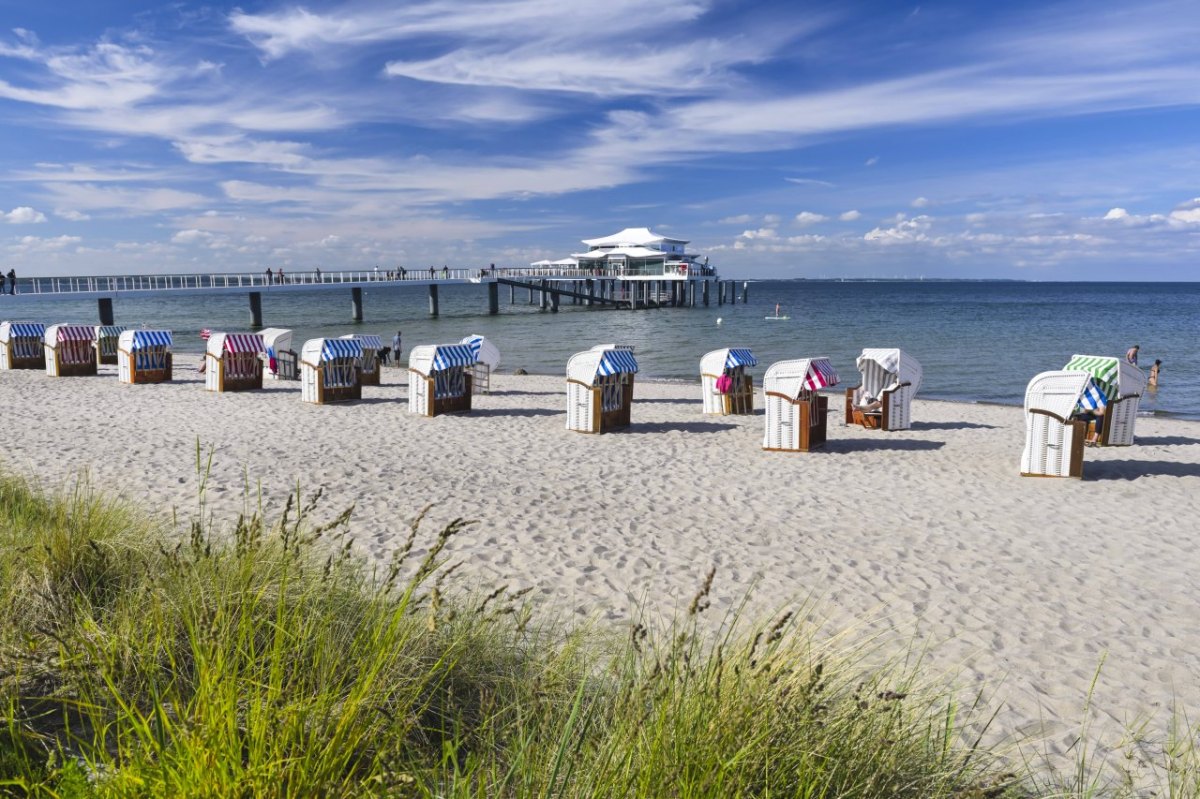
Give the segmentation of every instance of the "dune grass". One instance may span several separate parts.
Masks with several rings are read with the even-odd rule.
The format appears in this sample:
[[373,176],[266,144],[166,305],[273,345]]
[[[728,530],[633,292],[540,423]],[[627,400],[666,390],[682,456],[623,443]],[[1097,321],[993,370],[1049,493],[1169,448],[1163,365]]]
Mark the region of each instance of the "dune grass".
[[483,594],[456,589],[447,546],[470,525],[462,519],[427,537],[418,517],[386,569],[369,569],[348,545],[349,512],[322,522],[317,499],[294,494],[277,520],[251,507],[230,530],[212,528],[201,505],[194,522],[171,526],[81,487],[68,495],[44,495],[17,478],[0,476],[0,795],[47,797],[359,797],[975,797],[1028,796],[1030,781],[1001,774],[988,754],[963,743],[963,713],[945,689],[923,685],[910,668],[867,668],[861,651],[824,645],[790,613],[752,627],[731,619],[716,635],[699,633],[713,574],[702,581],[687,614],[662,633],[638,623],[620,632],[536,620],[519,593],[502,588]]

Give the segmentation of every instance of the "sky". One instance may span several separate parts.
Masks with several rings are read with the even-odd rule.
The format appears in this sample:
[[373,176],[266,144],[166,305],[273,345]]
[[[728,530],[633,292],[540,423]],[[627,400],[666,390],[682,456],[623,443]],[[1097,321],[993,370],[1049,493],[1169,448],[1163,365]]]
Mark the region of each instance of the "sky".
[[941,277],[1046,280],[1196,280],[1200,267],[1200,2],[746,2],[739,0],[434,0],[216,4],[189,2],[0,0],[0,266],[33,275],[206,272],[394,267],[520,265],[585,249],[579,241],[638,226],[687,241],[728,277]]

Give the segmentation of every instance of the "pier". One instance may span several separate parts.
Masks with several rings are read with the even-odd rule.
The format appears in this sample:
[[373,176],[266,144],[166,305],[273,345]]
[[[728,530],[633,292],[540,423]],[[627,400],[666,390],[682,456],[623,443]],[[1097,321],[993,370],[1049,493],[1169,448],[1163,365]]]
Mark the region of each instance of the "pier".
[[[478,285],[486,287],[488,314],[500,313],[500,285],[509,287],[509,304],[517,304],[517,290],[528,293],[528,302],[554,314],[565,303],[597,309],[630,310],[708,306],[715,292],[717,305],[738,301],[735,281],[717,279],[715,271],[701,270],[653,275],[599,268],[550,269],[530,267],[482,269],[425,269],[378,271],[310,271],[287,274],[215,273],[19,278],[16,295],[0,298],[0,315],[11,316],[11,310],[47,299],[96,299],[99,324],[115,324],[114,300],[118,298],[143,298],[152,296],[246,294],[252,327],[263,327],[263,295],[324,291],[348,291],[352,321],[363,321],[363,288],[423,287],[428,291],[430,316],[439,316],[439,287],[445,285]],[[748,285],[742,283],[741,302],[748,302]]]

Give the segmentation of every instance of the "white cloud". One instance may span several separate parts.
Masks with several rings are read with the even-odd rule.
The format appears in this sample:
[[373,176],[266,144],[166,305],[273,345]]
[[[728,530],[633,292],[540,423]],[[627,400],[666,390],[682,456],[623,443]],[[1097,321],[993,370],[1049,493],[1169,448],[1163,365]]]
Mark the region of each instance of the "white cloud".
[[768,214],[763,216],[763,223],[769,226],[778,224],[782,218],[779,214]]
[[43,223],[47,221],[45,214],[27,206],[20,206],[7,213],[0,211],[0,218],[10,224],[30,224]]
[[198,243],[207,243],[213,239],[213,234],[206,231],[195,229],[187,229],[175,233],[171,239],[172,243],[186,245]]
[[871,167],[877,164],[880,160],[878,156],[873,156],[864,161],[864,166]]
[[892,244],[936,242],[928,235],[933,223],[932,218],[924,215],[908,219],[900,220],[893,226],[889,228],[876,227],[863,236],[864,240],[870,242],[875,242],[886,245]]
[[802,227],[806,227],[828,220],[827,216],[818,213],[807,211],[802,211],[795,216],[795,223]]
[[730,224],[743,225],[751,222],[756,218],[749,214],[742,214],[736,216],[726,217],[718,220],[718,224]]
[[806,178],[798,178],[788,177],[783,180],[796,184],[803,185],[809,185],[832,188],[836,185],[831,182],[822,180]]
[[1128,218],[1129,215],[1125,208],[1115,207],[1107,212],[1103,218],[1106,220],[1120,220]]
[[1170,219],[1175,221],[1189,224],[1196,223],[1200,223],[1200,198],[1195,198],[1185,203],[1181,204],[1171,211],[1169,215]]
[[930,206],[930,202],[925,196],[920,196],[913,200],[911,204],[913,208],[924,208]]
[[92,218],[88,215],[72,209],[56,209],[55,214],[61,218],[71,221],[86,221]]
[[839,220],[848,222],[857,220],[863,215],[857,210],[849,210],[839,215]]
[[746,230],[741,233],[741,238],[752,240],[773,239],[777,238],[776,230],[771,228],[761,228],[756,230]]

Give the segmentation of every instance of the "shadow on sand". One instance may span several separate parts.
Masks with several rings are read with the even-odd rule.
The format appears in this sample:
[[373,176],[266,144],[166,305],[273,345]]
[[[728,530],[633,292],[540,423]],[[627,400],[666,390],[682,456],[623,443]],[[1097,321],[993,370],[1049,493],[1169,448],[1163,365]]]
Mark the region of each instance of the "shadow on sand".
[[625,431],[626,433],[641,434],[655,434],[676,431],[691,433],[712,433],[735,429],[737,425],[722,423],[701,422],[670,422],[648,423],[632,423]]
[[1189,445],[1200,444],[1200,439],[1184,437],[1185,436],[1135,436],[1135,445],[1155,445],[1162,446]]
[[1142,477],[1158,476],[1181,477],[1200,477],[1200,463],[1191,463],[1163,461],[1117,460],[1106,461],[1084,462],[1084,478],[1089,481],[1094,480],[1135,480]]
[[913,422],[911,426],[913,430],[946,430],[969,429],[996,429],[995,425],[967,422]]
[[497,408],[479,409],[473,408],[468,415],[484,417],[529,417],[552,416],[566,416],[566,410],[557,410],[533,408]]
[[880,437],[873,438],[834,439],[826,441],[825,450],[832,453],[845,453],[888,450],[897,451],[931,451],[940,449],[944,446],[944,442],[917,440],[889,439]]

